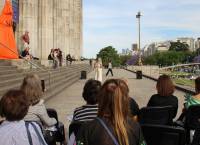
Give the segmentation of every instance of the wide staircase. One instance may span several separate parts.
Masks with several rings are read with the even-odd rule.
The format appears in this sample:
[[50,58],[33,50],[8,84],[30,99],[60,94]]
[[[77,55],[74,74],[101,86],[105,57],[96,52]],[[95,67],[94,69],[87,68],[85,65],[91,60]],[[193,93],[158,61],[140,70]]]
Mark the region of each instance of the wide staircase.
[[41,66],[37,68],[38,67],[26,70],[20,69],[19,70],[16,66],[12,66],[10,62],[4,60],[0,60],[0,98],[7,90],[12,89],[18,89],[20,86],[22,82],[24,77],[29,73],[35,73],[39,76],[41,80],[44,80],[45,86],[45,92],[43,98],[46,100],[59,93],[63,91],[62,90],[71,85],[75,82],[80,79],[81,71],[85,71],[87,72],[91,71],[91,68],[89,64],[76,64],[55,69],[51,68],[46,68]]

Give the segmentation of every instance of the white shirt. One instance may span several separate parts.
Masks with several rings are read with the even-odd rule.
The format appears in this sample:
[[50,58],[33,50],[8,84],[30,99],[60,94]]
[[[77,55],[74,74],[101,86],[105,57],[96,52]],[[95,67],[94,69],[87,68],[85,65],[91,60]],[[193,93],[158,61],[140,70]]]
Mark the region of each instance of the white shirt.
[[113,63],[109,62],[108,67],[110,69],[112,69],[112,64]]
[[[4,121],[0,126],[0,145],[29,145],[29,143],[26,129],[25,124],[26,123],[22,120],[20,121],[12,121],[14,122]],[[44,144],[40,143],[37,135],[32,126],[29,125],[29,128],[32,139],[33,145],[42,145]],[[37,126],[38,130],[40,133],[40,135],[42,135],[41,130],[39,127],[40,126]]]

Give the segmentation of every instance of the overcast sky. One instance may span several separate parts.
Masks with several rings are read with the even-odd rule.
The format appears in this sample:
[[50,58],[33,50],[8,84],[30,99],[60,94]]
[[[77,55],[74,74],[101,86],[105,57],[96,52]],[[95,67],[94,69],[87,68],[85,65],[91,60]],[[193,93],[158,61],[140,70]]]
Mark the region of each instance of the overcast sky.
[[196,37],[200,36],[200,0],[137,0],[83,0],[83,55],[86,57],[95,57],[101,48],[111,45],[116,48],[120,53],[122,48],[131,48],[131,43],[136,43],[138,39],[137,21],[135,16],[139,10],[142,14],[141,23],[141,38],[142,46],[149,43],[156,41],[168,40],[172,40],[178,37]]

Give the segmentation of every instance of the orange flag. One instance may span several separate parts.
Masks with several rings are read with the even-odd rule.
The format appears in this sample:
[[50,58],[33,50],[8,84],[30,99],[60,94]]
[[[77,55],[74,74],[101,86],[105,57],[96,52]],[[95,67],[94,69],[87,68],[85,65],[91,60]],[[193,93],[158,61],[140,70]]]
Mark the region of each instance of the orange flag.
[[10,0],[6,0],[5,3],[4,7],[0,16],[0,59],[18,59],[19,57],[14,36],[12,25],[13,21],[12,22],[13,17],[13,13],[12,6]]

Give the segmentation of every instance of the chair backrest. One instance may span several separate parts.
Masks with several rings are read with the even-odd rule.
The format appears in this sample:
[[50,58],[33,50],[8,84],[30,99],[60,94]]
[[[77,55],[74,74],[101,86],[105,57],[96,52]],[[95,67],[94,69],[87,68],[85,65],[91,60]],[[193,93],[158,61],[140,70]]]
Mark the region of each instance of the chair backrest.
[[163,125],[157,125],[143,124],[145,125],[141,125],[143,134],[144,136],[145,142],[146,140],[147,145],[185,145],[186,141],[185,129],[184,131],[184,129],[180,127],[176,127]]
[[55,137],[56,142],[61,142],[61,145],[65,140],[65,133],[64,124],[61,122],[59,122],[58,117],[57,111],[56,110],[52,108],[48,108],[47,111],[47,112],[49,116],[50,117],[54,118],[58,121],[57,122],[56,126],[57,130],[54,135]]
[[173,113],[173,107],[171,106],[165,106],[163,107],[144,107],[140,109],[139,118],[140,125],[141,124],[153,124],[168,125],[172,124],[173,120],[173,116],[172,111]]
[[54,118],[57,120],[57,124],[58,122],[58,115],[56,110],[52,108],[47,108],[47,112],[49,116],[49,117]]
[[185,128],[191,130],[197,129],[196,128],[199,124],[198,118],[199,120],[200,118],[200,105],[195,105],[191,106],[187,109],[185,119],[186,117],[185,124]]
[[69,126],[69,138],[71,134],[74,133],[75,135],[76,136],[81,127],[83,123],[84,122],[77,121],[73,121]]

